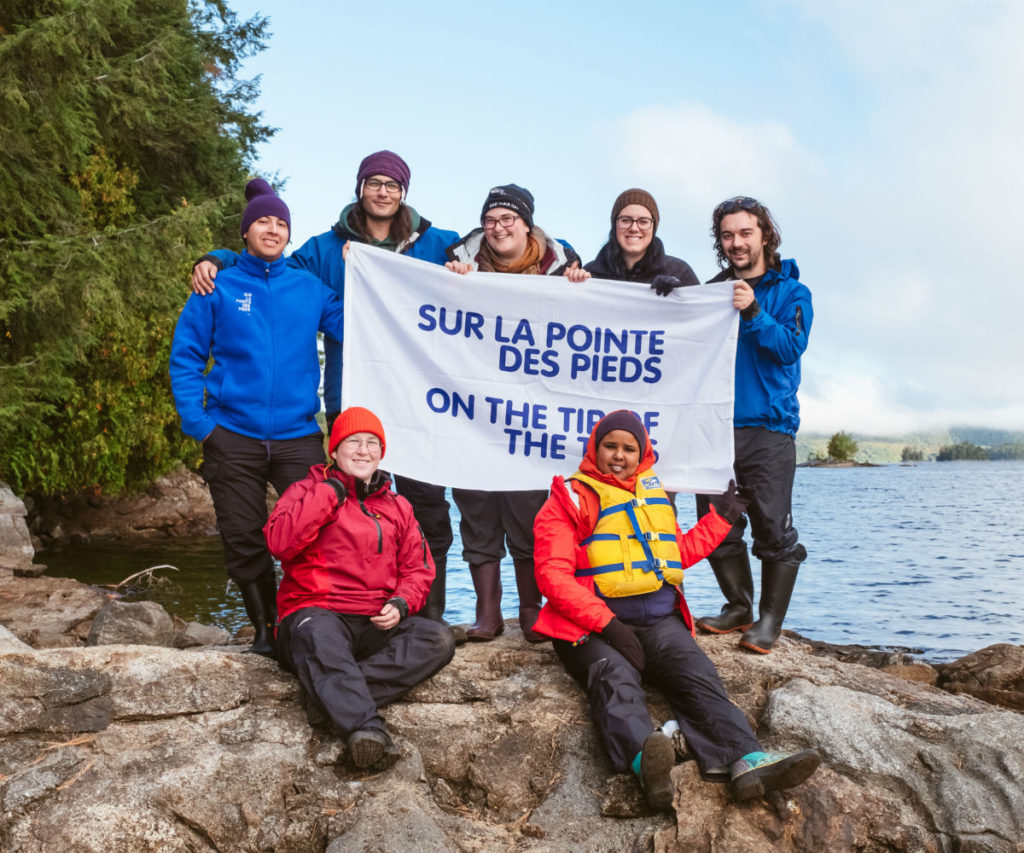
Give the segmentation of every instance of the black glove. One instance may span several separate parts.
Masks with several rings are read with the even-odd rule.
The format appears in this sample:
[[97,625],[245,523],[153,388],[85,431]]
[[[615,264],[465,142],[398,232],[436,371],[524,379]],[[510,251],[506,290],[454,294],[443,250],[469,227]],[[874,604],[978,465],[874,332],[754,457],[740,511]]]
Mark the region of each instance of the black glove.
[[760,306],[755,298],[746,308],[741,311],[741,318],[746,321],[754,319],[760,312]]
[[659,274],[653,280],[651,286],[659,296],[668,296],[675,288],[679,287],[683,284],[678,277],[666,274]]
[[735,523],[747,509],[749,505],[749,500],[738,493],[735,480],[730,480],[726,492],[716,498],[714,504],[718,514],[731,523]]
[[613,618],[600,633],[601,638],[607,642],[623,655],[630,664],[641,672],[645,667],[645,654],[634,630],[626,624],[620,621],[617,617]]
[[215,266],[218,271],[222,270],[224,265],[222,261],[216,255],[210,254],[205,254],[195,261],[192,268],[194,270],[199,263],[206,261],[210,262]]
[[408,616],[409,610],[408,604],[404,598],[399,596],[394,596],[385,603],[387,604],[391,604],[400,612],[400,620],[404,619]]
[[340,480],[328,477],[324,482],[336,492],[339,504],[343,503],[347,496],[347,490],[345,485]]

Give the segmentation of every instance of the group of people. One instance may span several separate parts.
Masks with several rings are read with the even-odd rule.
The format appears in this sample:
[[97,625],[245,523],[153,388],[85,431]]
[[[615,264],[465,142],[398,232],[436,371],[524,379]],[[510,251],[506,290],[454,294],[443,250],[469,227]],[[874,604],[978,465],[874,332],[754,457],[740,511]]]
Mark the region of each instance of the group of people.
[[[386,446],[384,427],[372,412],[357,406],[341,411],[341,351],[345,257],[353,240],[467,273],[473,271],[643,281],[661,295],[700,283],[688,263],[667,255],[657,232],[660,215],[655,199],[643,189],[627,189],[612,204],[610,239],[585,267],[569,243],[549,236],[534,223],[534,197],[512,183],[488,191],[477,228],[463,236],[436,228],[407,203],[410,168],[397,154],[384,150],[365,157],[357,172],[355,198],[330,231],[312,238],[285,259],[291,224],[289,209],[264,180],[250,180],[241,227],[244,252],[215,251],[199,260],[171,350],[172,387],[185,432],[203,443],[203,473],[213,497],[229,575],[238,585],[256,633],[251,651],[278,658],[346,740],[350,759],[359,768],[386,766],[399,756],[378,709],[445,666],[454,654],[457,632],[444,621],[447,554],[453,539],[444,486],[395,476],[396,494],[380,465]],[[729,700],[713,665],[693,640],[694,626],[715,633],[742,631],[741,647],[767,654],[778,638],[804,550],[790,519],[800,361],[812,320],[811,299],[794,262],[778,257],[779,231],[766,206],[739,196],[715,207],[712,232],[722,271],[713,281],[733,281],[733,304],[740,313],[735,416],[736,479],[720,495],[698,496],[699,523],[684,535],[676,524],[674,501],[651,469],[655,457],[645,427],[632,412],[612,412],[595,425],[579,470],[547,491],[451,490],[460,512],[463,550],[476,593],[476,621],[464,634],[472,641],[491,641],[502,632],[500,562],[508,547],[515,567],[520,626],[528,642],[552,641],[559,659],[588,693],[596,726],[617,769],[636,771],[653,809],[671,807],[674,746],[647,714],[642,684],[649,681],[663,691],[705,779],[730,782],[738,800],[800,783],[821,761],[814,749],[788,755],[764,753],[741,712]],[[721,614],[693,621],[682,594],[682,569],[708,557],[727,601]],[[752,575],[743,535],[748,517],[763,574],[758,619],[754,621]],[[327,461],[319,424],[317,329],[325,335],[324,396],[329,432]],[[281,496],[267,519],[268,481]],[[277,591],[271,554],[280,559],[284,578]]]

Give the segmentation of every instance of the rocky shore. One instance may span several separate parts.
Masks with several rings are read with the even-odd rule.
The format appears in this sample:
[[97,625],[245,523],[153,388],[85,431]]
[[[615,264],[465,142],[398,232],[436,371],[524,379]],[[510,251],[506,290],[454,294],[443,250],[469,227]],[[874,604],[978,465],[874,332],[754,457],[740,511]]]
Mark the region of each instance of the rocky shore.
[[[706,783],[683,753],[673,772],[676,790],[672,814],[650,814],[634,778],[612,773],[590,722],[582,692],[564,673],[550,647],[525,644],[514,622],[497,642],[461,646],[452,664],[385,712],[403,750],[403,760],[384,774],[357,773],[346,763],[344,743],[305,711],[294,679],[213,627],[177,624],[154,603],[127,604],[71,580],[31,575],[24,511],[0,493],[0,851],[138,853],[142,851],[592,851],[961,851],[973,853],[1021,853],[1024,844],[1024,648],[1000,644],[936,668],[856,648],[835,648],[787,634],[768,657],[741,653],[733,636],[699,638],[768,749],[819,748],[824,765],[804,786],[740,805],[730,800],[726,786]],[[648,697],[655,719],[665,720],[670,710],[653,691]]]

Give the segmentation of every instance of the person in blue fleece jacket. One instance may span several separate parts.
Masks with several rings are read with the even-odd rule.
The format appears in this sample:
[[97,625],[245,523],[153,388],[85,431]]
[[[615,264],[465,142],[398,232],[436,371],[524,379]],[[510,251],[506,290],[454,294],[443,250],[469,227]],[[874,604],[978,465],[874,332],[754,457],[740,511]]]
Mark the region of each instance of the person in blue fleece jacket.
[[[800,359],[806,348],[813,318],[811,292],[800,280],[795,260],[779,258],[780,232],[768,209],[755,199],[743,196],[725,200],[713,210],[712,233],[719,262],[725,269],[710,281],[733,281],[733,304],[740,312],[735,375],[734,431],[734,473],[750,502],[747,512],[753,535],[753,554],[761,560],[761,587],[757,621],[753,617],[753,585],[747,547],[742,535],[747,521],[742,515],[709,559],[726,601],[719,615],[699,619],[696,625],[704,631],[716,633],[743,631],[739,645],[752,652],[769,653],[780,634],[800,565],[808,556],[792,520],[792,492],[795,470],[795,435],[799,426],[798,388],[801,376]],[[704,516],[715,497],[697,496],[698,515]]]
[[343,335],[342,302],[314,276],[289,266],[282,256],[290,235],[290,212],[266,181],[256,178],[245,187],[248,203],[242,216],[241,233],[246,246],[236,265],[219,276],[217,290],[209,296],[191,295],[178,319],[171,351],[170,368],[172,390],[185,433],[203,443],[203,474],[213,499],[229,577],[237,583],[257,635],[250,651],[274,657],[273,628],[276,622],[276,585],[273,564],[261,531],[267,519],[266,490],[269,481],[279,493],[306,475],[311,465],[324,463],[323,434],[315,416],[320,409],[317,330],[340,341]]

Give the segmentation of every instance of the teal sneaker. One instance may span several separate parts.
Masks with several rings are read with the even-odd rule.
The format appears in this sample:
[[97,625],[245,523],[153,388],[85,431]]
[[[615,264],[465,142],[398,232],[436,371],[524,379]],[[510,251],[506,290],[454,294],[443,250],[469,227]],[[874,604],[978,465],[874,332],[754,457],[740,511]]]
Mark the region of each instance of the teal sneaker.
[[770,791],[787,789],[803,783],[817,768],[821,762],[821,758],[816,750],[809,749],[790,754],[775,754],[756,752],[746,755],[731,764],[730,768],[732,792],[736,800],[742,801],[762,796]]

